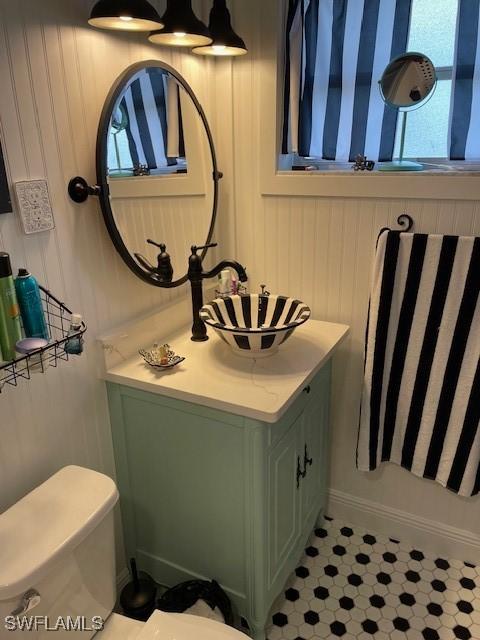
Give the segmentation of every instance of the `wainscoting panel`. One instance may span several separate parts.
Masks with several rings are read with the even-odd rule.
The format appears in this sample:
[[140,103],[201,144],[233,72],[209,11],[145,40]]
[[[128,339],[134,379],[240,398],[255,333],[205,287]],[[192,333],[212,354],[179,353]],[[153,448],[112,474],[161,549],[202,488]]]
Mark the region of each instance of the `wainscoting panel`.
[[[473,534],[470,540],[480,559],[480,498],[460,498],[432,482],[417,478],[393,464],[384,465],[375,473],[359,473],[355,467],[355,457],[364,351],[364,342],[372,261],[378,232],[384,226],[395,226],[398,215],[405,211],[414,217],[416,232],[480,235],[480,202],[464,200],[416,200],[408,198],[409,177],[405,176],[405,198],[349,198],[346,192],[332,198],[315,198],[301,196],[262,196],[259,184],[259,146],[265,143],[263,113],[258,99],[263,66],[278,54],[262,45],[262,35],[255,2],[250,0],[235,3],[235,24],[249,44],[249,56],[236,61],[232,71],[233,113],[235,220],[237,256],[253,276],[251,283],[253,291],[263,282],[273,292],[298,297],[310,305],[315,318],[349,324],[352,331],[334,361],[334,383],[332,405],[332,440],[330,460],[330,486],[332,495],[349,495],[352,501],[370,500],[384,508],[384,520],[388,519],[388,508],[410,514],[411,527],[418,517]],[[265,0],[263,10],[274,14],[275,0]],[[453,557],[461,557],[462,549],[449,551]],[[365,512],[363,525],[367,528],[369,515]],[[391,529],[394,535],[396,524],[392,518]],[[342,512],[341,516],[348,521],[351,517]],[[432,179],[425,175],[419,178],[427,181]]]
[[[84,0],[21,0],[10,2],[1,0],[0,7],[0,114],[5,159],[10,182],[39,178],[48,179],[56,223],[55,231],[29,236],[24,235],[16,212],[0,216],[0,250],[10,252],[14,268],[25,266],[70,307],[83,314],[88,327],[84,354],[15,388],[6,388],[0,395],[0,512],[64,465],[75,463],[114,475],[114,467],[108,411],[103,381],[97,378],[96,335],[185,294],[187,289],[167,291],[148,286],[133,276],[117,255],[104,227],[98,202],[93,198],[83,205],[75,205],[67,196],[66,185],[73,175],[84,175],[91,183],[95,183],[95,147],[99,115],[110,87],[115,79],[129,64],[144,59],[161,59],[177,68],[191,83],[213,124],[212,63],[191,55],[149,45],[145,36],[96,30],[88,27],[87,18],[93,2]],[[190,237],[187,222],[185,228],[185,270],[190,245],[205,239]],[[204,12],[208,3],[196,2],[196,8]],[[159,10],[163,11],[164,2],[154,2]]]

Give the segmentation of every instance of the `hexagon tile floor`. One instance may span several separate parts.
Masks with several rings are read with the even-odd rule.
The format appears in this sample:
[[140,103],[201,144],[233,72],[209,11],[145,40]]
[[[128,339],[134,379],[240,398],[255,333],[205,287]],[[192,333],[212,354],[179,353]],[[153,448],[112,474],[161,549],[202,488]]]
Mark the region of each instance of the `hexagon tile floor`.
[[271,625],[267,631],[267,640],[308,640],[312,639],[341,640],[470,640],[480,640],[480,568],[460,561],[437,558],[391,539],[327,519],[323,528],[316,529],[311,538],[304,557],[287,584],[284,599],[275,607]]

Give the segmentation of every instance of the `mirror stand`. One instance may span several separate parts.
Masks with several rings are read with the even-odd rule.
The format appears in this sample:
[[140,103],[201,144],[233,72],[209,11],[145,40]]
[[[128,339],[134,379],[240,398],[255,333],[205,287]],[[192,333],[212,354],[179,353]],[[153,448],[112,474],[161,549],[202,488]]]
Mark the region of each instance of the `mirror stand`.
[[378,171],[421,171],[425,168],[423,164],[413,161],[404,160],[404,153],[407,118],[408,111],[402,111],[403,117],[401,135],[399,155],[398,160],[394,160],[378,165]]

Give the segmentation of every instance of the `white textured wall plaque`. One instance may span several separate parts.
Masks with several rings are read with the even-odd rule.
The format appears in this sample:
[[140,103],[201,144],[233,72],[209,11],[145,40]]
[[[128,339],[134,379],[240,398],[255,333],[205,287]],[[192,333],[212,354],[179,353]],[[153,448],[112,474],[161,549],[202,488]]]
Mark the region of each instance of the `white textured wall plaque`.
[[46,180],[33,180],[31,181],[24,181],[15,183],[15,191],[19,207],[19,211],[22,221],[25,233],[30,234],[41,232],[53,229],[55,224],[48,189],[48,185]]

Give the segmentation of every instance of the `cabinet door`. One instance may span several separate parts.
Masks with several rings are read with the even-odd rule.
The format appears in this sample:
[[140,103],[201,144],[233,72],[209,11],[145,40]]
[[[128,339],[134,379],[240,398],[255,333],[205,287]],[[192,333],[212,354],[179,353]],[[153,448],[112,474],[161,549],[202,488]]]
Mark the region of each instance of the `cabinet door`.
[[268,574],[269,580],[268,589],[275,582],[296,543],[300,533],[301,485],[301,479],[297,482],[297,467],[299,460],[299,446],[301,439],[303,413],[297,419],[288,431],[282,438],[270,451],[268,458],[269,506],[268,528],[269,552]]
[[320,511],[325,508],[328,477],[328,448],[329,394],[330,387],[328,375],[321,375],[320,384],[312,390],[313,396],[304,411],[303,418],[303,440],[300,448],[302,463],[302,469],[306,472],[302,482],[302,499],[301,530],[311,528]]
[[193,415],[191,406],[183,402],[167,400],[132,390],[121,393],[121,416],[112,422],[119,477],[125,479],[120,487],[125,513],[131,513],[131,518],[125,522],[128,539],[134,541],[135,547],[128,552],[135,554],[140,564],[162,584],[173,585],[179,582],[201,576],[217,579],[232,594],[243,594],[245,587],[245,565],[243,553],[245,547],[244,506],[244,431],[220,420],[215,412],[194,408],[197,413]]

